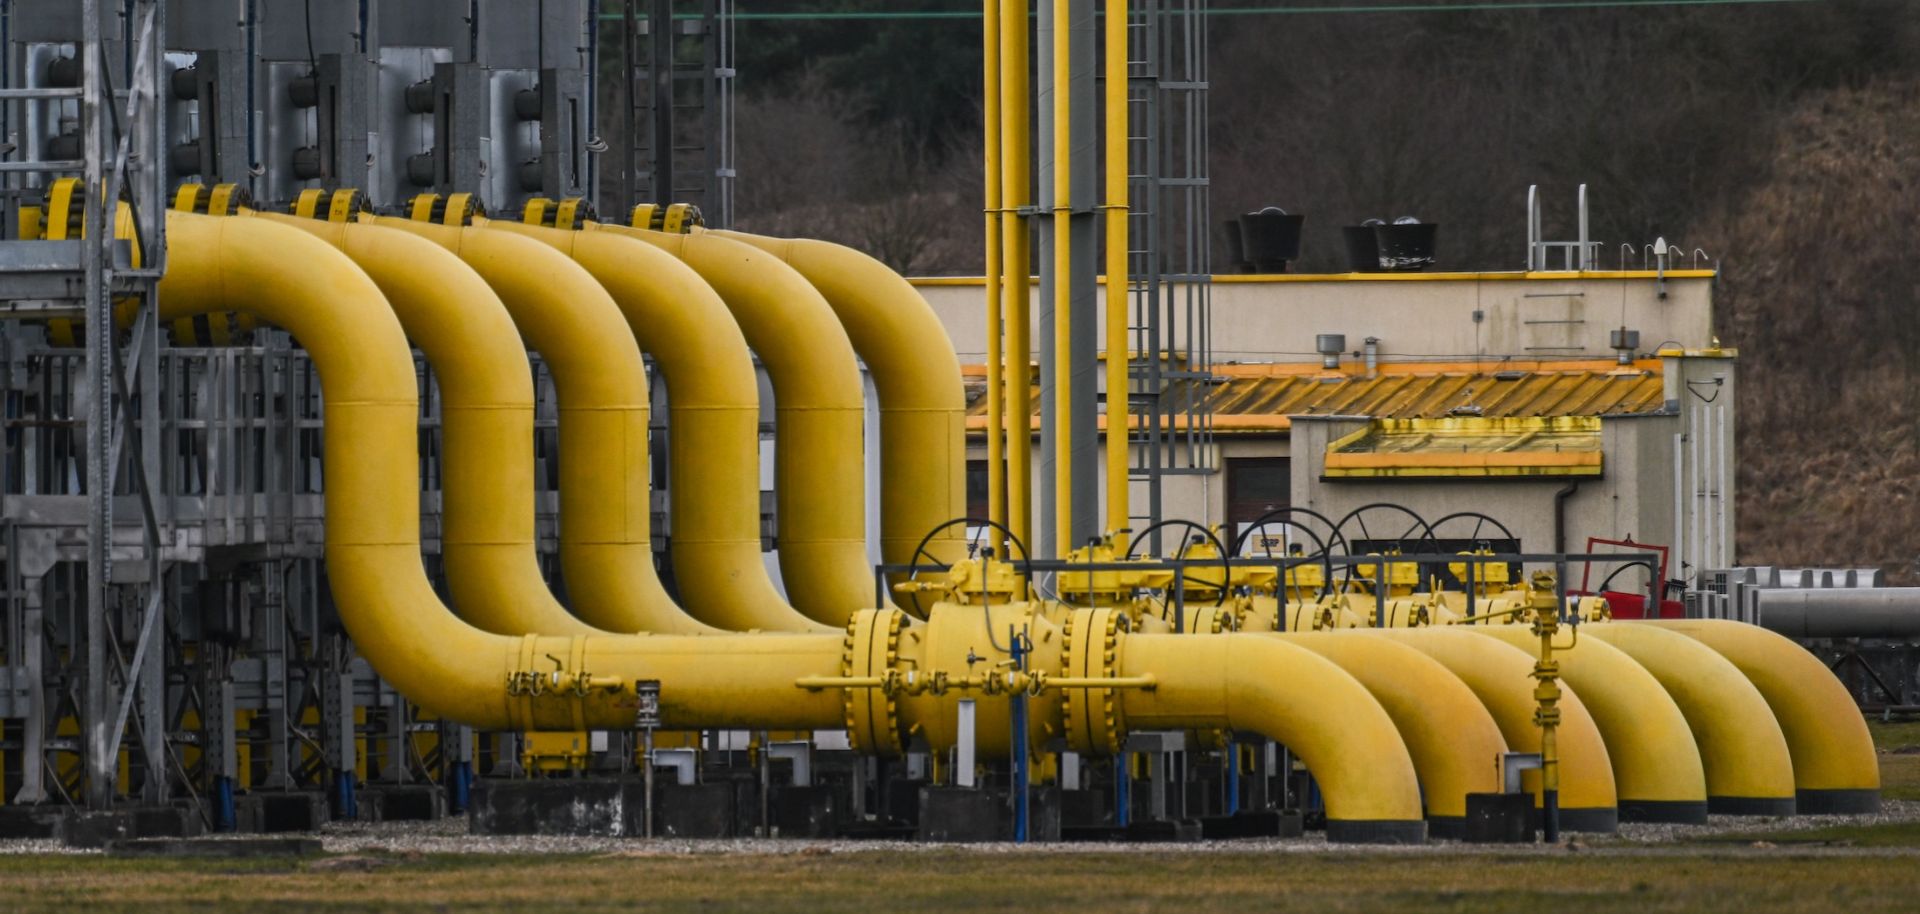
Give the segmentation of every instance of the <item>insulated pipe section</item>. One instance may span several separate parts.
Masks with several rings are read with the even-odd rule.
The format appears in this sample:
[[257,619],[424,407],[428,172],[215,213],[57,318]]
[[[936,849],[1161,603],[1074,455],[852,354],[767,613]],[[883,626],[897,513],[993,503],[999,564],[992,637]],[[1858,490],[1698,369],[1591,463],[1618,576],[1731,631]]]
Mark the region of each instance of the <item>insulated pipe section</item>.
[[513,637],[488,634],[457,620],[436,597],[420,561],[416,376],[404,331],[375,284],[343,254],[299,230],[269,222],[168,213],[170,264],[159,290],[163,320],[235,309],[280,326],[300,340],[316,366],[325,392],[326,556],[330,586],[343,623],[360,653],[387,682],[431,714],[485,730],[628,729],[634,725],[636,680],[659,680],[664,725],[671,728],[826,729],[845,725],[840,694],[792,688],[794,678],[837,674],[842,664],[842,636],[657,636]]
[[1829,638],[1870,638],[1911,639],[1920,637],[1920,588],[1855,588],[1811,589],[1790,588],[1758,590],[1759,622],[1764,628],[1794,639]]
[[719,294],[769,375],[776,405],[775,488],[780,570],[791,603],[813,620],[843,628],[855,610],[874,606],[873,569],[865,543],[864,394],[856,357],[848,335],[821,294],[791,267],[753,246],[705,232],[671,234],[596,223],[588,228],[645,241],[683,260]]
[[1329,841],[1418,843],[1427,833],[1414,763],[1391,717],[1360,682],[1330,661],[1301,646],[1268,635],[1187,636],[1183,635],[1126,635],[1120,646],[1119,669],[1122,677],[1152,676],[1158,685],[1152,690],[1122,690],[1117,693],[1128,727],[1139,730],[1210,728],[1258,732],[1283,744],[1303,760],[1325,794]]
[[[1702,824],[1707,820],[1707,789],[1701,755],[1686,718],[1655,677],[1624,653],[1603,641],[1581,637],[1568,649],[1555,648],[1553,656],[1566,683],[1576,689],[1598,727],[1612,763],[1618,792],[1618,806],[1621,820]],[[1523,650],[1537,649],[1538,636],[1520,625],[1463,626],[1469,632],[1505,642]]]
[[670,551],[682,600],[706,623],[736,631],[829,631],[792,607],[773,584],[759,550],[758,385],[744,336],[713,290],[686,265],[653,246],[611,232],[578,232],[502,221],[485,223],[488,231],[524,237],[549,246],[580,264],[612,294],[627,327],[617,332],[652,355],[669,393],[669,470],[672,482]]
[[[1414,647],[1440,663],[1470,688],[1493,717],[1512,752],[1537,753],[1541,751],[1540,729],[1533,716],[1538,707],[1533,697],[1533,658],[1526,652],[1497,641],[1450,628],[1370,630],[1356,634],[1401,642]],[[1614,833],[1617,829],[1616,786],[1608,750],[1591,715],[1574,689],[1565,687],[1559,706],[1563,716],[1557,734],[1560,762],[1561,827],[1571,831]],[[1538,808],[1540,799],[1537,771],[1526,775]]]
[[1464,831],[1467,793],[1498,793],[1502,788],[1498,763],[1508,746],[1492,716],[1471,690],[1445,667],[1410,646],[1354,632],[1277,634],[1273,636],[1329,659],[1362,684],[1387,713],[1405,742],[1418,776],[1430,831],[1438,837],[1457,837]]
[[453,254],[430,241],[393,229],[260,213],[256,217],[299,228],[345,253],[381,290],[408,337],[422,350],[438,379],[442,398],[443,556],[452,601],[463,619],[482,629],[501,634],[585,635],[599,632],[568,612],[553,596],[539,568],[535,544],[532,374],[520,336],[506,308],[485,281]]
[[[735,232],[712,232],[764,249],[794,268],[825,297],[872,376],[880,407],[881,560],[893,564],[909,563],[921,538],[947,521],[967,515],[965,484],[965,395],[959,362],[947,330],[922,296],[898,274],[870,256],[839,244],[803,239],[777,239]],[[925,547],[933,562],[950,563],[966,557],[965,532],[955,525],[936,535]]]
[[1762,695],[1732,663],[1701,643],[1680,634],[1646,626],[1601,623],[1581,625],[1580,636],[1605,642],[1625,653],[1654,676],[1684,714],[1698,746],[1706,778],[1709,811],[1714,814],[1784,816],[1795,813],[1793,767],[1785,737]]
[[[543,355],[559,396],[560,524],[562,570],[574,611],[591,624],[612,631],[693,634],[715,631],[683,613],[659,581],[652,558],[648,454],[649,405],[644,361],[613,300],[593,277],[551,247],[501,232],[382,217],[373,223],[423,237],[455,253],[493,288],[529,346]],[[515,627],[500,634],[551,634],[555,629]]]
[[1796,790],[1796,809],[1799,814],[1853,814],[1877,812],[1880,807],[1880,776],[1876,750],[1861,713],[1843,686],[1817,658],[1787,638],[1759,627],[1726,620],[1701,619],[1620,623],[1656,627],[1690,636],[1725,657],[1747,677],[1766,700],[1786,740],[1792,761]]

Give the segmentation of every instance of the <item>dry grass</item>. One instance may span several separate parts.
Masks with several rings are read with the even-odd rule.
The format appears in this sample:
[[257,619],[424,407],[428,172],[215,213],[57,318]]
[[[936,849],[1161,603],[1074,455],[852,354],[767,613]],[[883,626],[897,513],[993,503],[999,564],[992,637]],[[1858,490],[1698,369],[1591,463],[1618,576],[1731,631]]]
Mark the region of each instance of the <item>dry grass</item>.
[[1561,912],[1612,911],[1630,905],[1640,911],[1907,911],[1920,880],[1911,855],[1812,853],[1808,851],[1692,848],[1649,852],[1579,852],[1549,849],[1523,854],[1418,853],[1234,854],[1147,856],[1135,853],[1079,854],[870,853],[823,855],[661,857],[642,855],[529,858],[369,858],[369,864],[342,867],[325,859],[296,864],[152,863],[77,857],[0,860],[0,881],[9,910],[233,910],[278,907],[379,910],[427,907],[465,911],[520,909],[858,912],[934,910],[951,913],[991,910],[1100,911],[1216,910]]

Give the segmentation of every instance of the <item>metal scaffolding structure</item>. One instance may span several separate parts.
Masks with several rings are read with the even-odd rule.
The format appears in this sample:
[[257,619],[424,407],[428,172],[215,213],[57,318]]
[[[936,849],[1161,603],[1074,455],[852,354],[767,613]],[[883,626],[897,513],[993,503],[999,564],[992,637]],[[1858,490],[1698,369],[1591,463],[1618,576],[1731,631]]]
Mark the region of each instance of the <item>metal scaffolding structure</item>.
[[[1131,200],[1130,220],[1132,292],[1130,406],[1140,421],[1131,433],[1132,483],[1145,486],[1147,498],[1131,500],[1147,510],[1132,517],[1136,529],[1164,520],[1163,488],[1167,477],[1214,472],[1213,424],[1207,393],[1212,383],[1210,211],[1207,117],[1208,69],[1207,0],[1142,0],[1131,5],[1129,61]],[[1148,544],[1159,553],[1162,543]]]
[[620,213],[635,203],[698,205],[708,226],[729,228],[733,215],[735,46],[733,0],[625,0],[618,15],[624,74],[619,148],[624,152],[620,173],[604,188],[603,209]]

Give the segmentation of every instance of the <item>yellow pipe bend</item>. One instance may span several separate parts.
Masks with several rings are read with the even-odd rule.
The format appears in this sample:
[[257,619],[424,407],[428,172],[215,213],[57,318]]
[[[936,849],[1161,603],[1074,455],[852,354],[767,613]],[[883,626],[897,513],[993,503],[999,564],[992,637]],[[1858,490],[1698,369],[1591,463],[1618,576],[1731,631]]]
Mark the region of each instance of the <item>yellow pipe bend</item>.
[[[823,241],[773,238],[736,232],[712,232],[768,251],[794,268],[825,297],[872,376],[880,412],[880,529],[882,562],[909,563],[920,540],[939,525],[968,514],[965,484],[965,396],[959,361],[947,331],[925,299],[905,279],[879,261],[855,249]],[[965,531],[956,525],[941,532],[925,547],[933,562],[950,563],[966,557]]]
[[421,349],[440,382],[443,449],[442,547],[450,595],[462,618],[480,628],[500,634],[586,635],[599,631],[572,615],[554,598],[540,570],[534,541],[533,394],[529,365],[511,316],[486,282],[455,255],[428,240],[383,227],[302,219],[258,212],[257,217],[296,227],[343,251],[379,287],[410,339]]
[[[664,725],[674,728],[827,729],[845,725],[841,695],[793,688],[795,678],[839,673],[842,636],[661,636],[511,637],[485,633],[454,618],[430,587],[420,561],[416,382],[412,357],[400,324],[376,285],[344,255],[309,234],[271,222],[168,213],[170,265],[160,287],[161,317],[168,320],[227,310],[242,311],[292,332],[314,360],[324,389],[327,571],[340,616],[359,651],[383,678],[429,713],[482,729],[626,729],[633,725],[635,680],[661,680]],[[542,683],[537,692],[508,686],[529,676]]]
[[1283,744],[1302,759],[1319,784],[1326,798],[1329,841],[1419,842],[1425,834],[1419,782],[1406,744],[1386,711],[1360,682],[1329,660],[1301,646],[1267,635],[1182,636],[1133,634],[1119,644],[1119,676],[1153,675],[1156,689],[1117,691],[1128,726],[1137,730],[1215,728],[1258,732]]
[[[1615,776],[1621,820],[1704,824],[1707,816],[1706,780],[1701,755],[1685,716],[1655,677],[1624,653],[1603,641],[1580,637],[1571,649],[1553,651],[1564,681],[1578,691],[1605,741]],[[1473,625],[1460,628],[1528,650],[1537,650],[1538,638],[1528,627],[1516,625]]]
[[1410,646],[1356,632],[1301,632],[1273,635],[1332,661],[1361,683],[1383,707],[1406,743],[1422,788],[1429,827],[1436,836],[1457,837],[1464,829],[1467,793],[1500,792],[1499,760],[1508,747],[1489,711],[1460,679],[1434,660]]
[[[1367,630],[1356,634],[1396,641],[1415,647],[1443,665],[1471,689],[1493,717],[1512,752],[1539,753],[1541,746],[1531,675],[1534,661],[1527,652],[1453,628]],[[1561,825],[1569,831],[1612,832],[1617,829],[1617,789],[1608,750],[1590,713],[1573,688],[1565,688],[1560,704],[1562,715],[1559,731]],[[1539,805],[1538,777],[1530,775],[1527,779]]]
[[1582,624],[1580,637],[1597,639],[1622,651],[1653,675],[1683,713],[1695,739],[1705,771],[1709,811],[1717,814],[1783,816],[1795,813],[1793,768],[1785,736],[1761,694],[1733,664],[1698,641],[1653,627],[1608,623]]
[[[378,225],[422,237],[454,253],[488,283],[503,303],[527,345],[542,353],[559,395],[560,525],[562,570],[573,609],[586,621],[609,631],[696,634],[715,631],[683,613],[664,588],[653,567],[648,464],[649,407],[644,363],[612,300],[594,278],[549,247],[503,233],[386,217],[362,217]],[[565,633],[548,627],[491,629],[502,634]]]
[[1768,703],[1787,743],[1793,764],[1797,811],[1802,814],[1848,814],[1876,812],[1880,808],[1878,756],[1860,711],[1844,688],[1817,658],[1789,639],[1760,627],[1726,620],[1652,620],[1621,624],[1654,626],[1693,637],[1726,658],[1748,678]]
[[753,246],[710,233],[674,234],[593,223],[589,229],[643,240],[681,259],[717,292],[766,369],[775,398],[775,494],[781,576],[790,601],[810,618],[829,626],[844,627],[855,610],[874,606],[874,573],[865,546],[864,392],[853,347],[832,309],[816,289],[791,267]]
[[551,247],[580,265],[611,294],[627,327],[620,334],[651,354],[668,389],[670,471],[673,485],[670,553],[684,604],[708,624],[736,631],[829,631],[794,608],[772,583],[759,547],[758,388],[745,338],[710,286],[683,263],[652,246],[610,232],[578,232],[500,221],[484,223],[489,231],[523,237]]

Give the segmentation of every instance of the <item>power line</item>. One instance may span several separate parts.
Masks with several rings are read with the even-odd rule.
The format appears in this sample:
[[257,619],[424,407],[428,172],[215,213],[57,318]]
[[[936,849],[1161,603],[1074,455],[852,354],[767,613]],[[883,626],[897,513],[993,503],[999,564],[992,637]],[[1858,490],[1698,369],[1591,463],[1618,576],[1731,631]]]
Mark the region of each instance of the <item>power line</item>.
[[[1201,12],[1211,16],[1318,15],[1348,14],[1480,12],[1598,9],[1641,7],[1748,6],[1826,2],[1822,0],[1512,0],[1480,0],[1476,2],[1445,2],[1425,3],[1212,7]],[[737,21],[906,21],[979,20],[982,13],[976,9],[954,10],[788,11],[736,11],[732,16]],[[619,14],[603,14],[601,19],[619,18]],[[698,14],[684,14],[675,18],[699,18]]]

